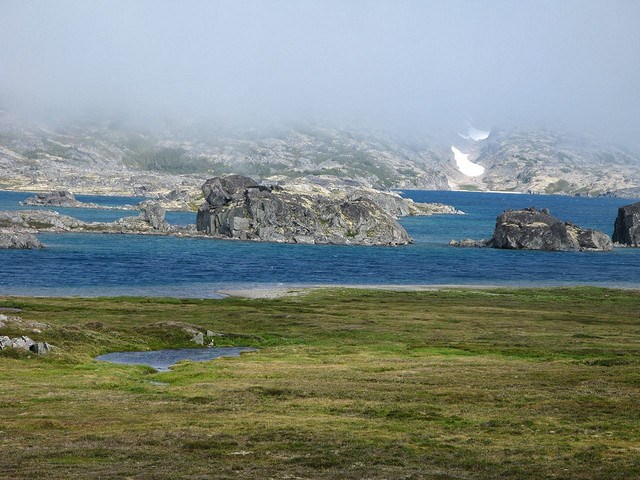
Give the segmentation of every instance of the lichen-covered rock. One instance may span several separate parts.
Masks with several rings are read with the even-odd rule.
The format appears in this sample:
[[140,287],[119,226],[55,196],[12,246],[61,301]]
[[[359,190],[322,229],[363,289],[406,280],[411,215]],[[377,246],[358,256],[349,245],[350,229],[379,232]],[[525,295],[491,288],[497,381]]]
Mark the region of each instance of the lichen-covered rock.
[[30,233],[10,231],[12,232],[6,232],[0,231],[0,249],[30,249],[43,248],[44,246],[37,238],[36,236]]
[[340,196],[306,194],[287,191],[279,187],[270,187],[259,185],[252,179],[235,175],[210,179],[202,186],[206,201],[199,209],[196,222],[197,230],[208,234],[238,239],[293,243],[318,243],[380,245],[397,245],[411,243],[411,238],[395,219],[371,200],[363,197],[352,199]]
[[640,202],[628,205],[619,208],[617,217],[615,221],[614,228],[613,241],[619,244],[635,247],[640,247]]
[[612,243],[610,237],[599,231],[588,229],[583,229],[570,223],[561,221],[549,214],[548,210],[544,209],[540,211],[532,208],[521,210],[508,210],[498,216],[493,236],[488,242],[488,246],[493,248],[562,251],[571,251],[594,250],[607,251],[612,249]]

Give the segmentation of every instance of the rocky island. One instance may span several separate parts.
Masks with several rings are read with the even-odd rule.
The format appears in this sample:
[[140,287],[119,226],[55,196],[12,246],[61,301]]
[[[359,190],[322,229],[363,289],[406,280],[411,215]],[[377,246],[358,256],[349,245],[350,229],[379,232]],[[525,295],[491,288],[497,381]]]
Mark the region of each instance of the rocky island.
[[[39,232],[59,232],[116,233],[183,236],[263,241],[286,243],[366,245],[402,245],[411,243],[411,238],[397,220],[400,215],[463,214],[450,205],[419,203],[401,197],[395,193],[376,190],[357,183],[353,184],[335,179],[324,178],[285,180],[274,179],[271,183],[261,184],[246,176],[228,175],[211,178],[201,187],[205,199],[196,216],[196,225],[181,226],[169,225],[165,219],[165,210],[161,202],[149,200],[139,203],[140,215],[123,218],[113,222],[85,222],[70,216],[47,210],[30,210],[0,211],[0,226],[13,236],[0,243],[5,248],[34,248],[41,245],[33,235]],[[75,205],[76,199],[66,191],[52,194],[39,194],[28,204],[67,206]]]
[[49,193],[38,193],[35,195],[26,199],[22,204],[29,206],[63,207],[64,208],[98,208],[98,205],[84,203],[77,200],[73,194],[68,191],[57,191]]
[[334,197],[310,193],[305,194],[289,190],[277,185],[270,186],[260,185],[251,178],[238,175],[211,178],[202,187],[205,201],[197,212],[197,231],[212,235],[238,239],[292,243],[319,244],[400,245],[411,243],[411,238],[395,218],[370,199],[363,196],[352,198],[345,196]]
[[0,249],[31,249],[44,247],[44,245],[31,233],[26,232],[6,231],[0,231]]
[[640,247],[640,202],[628,205],[619,208],[617,217],[615,221],[614,228],[613,240],[616,244],[634,247]]
[[475,240],[451,241],[450,246],[488,247],[502,249],[540,250],[553,251],[610,251],[612,247],[611,238],[602,232],[590,229],[584,229],[569,222],[564,222],[551,215],[547,209],[538,210],[533,207],[521,210],[507,210],[497,217],[495,229],[492,238],[488,240]]

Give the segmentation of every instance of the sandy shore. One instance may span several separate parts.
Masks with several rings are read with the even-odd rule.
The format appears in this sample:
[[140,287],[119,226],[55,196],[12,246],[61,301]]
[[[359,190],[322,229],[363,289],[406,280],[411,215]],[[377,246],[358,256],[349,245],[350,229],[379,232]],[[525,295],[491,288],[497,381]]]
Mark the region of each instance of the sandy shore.
[[523,287],[508,287],[496,285],[391,285],[368,285],[325,284],[321,285],[299,286],[279,286],[261,287],[241,289],[229,289],[217,290],[216,293],[221,295],[253,299],[272,299],[290,296],[296,296],[305,295],[312,291],[320,289],[366,289],[396,291],[433,291],[447,289],[482,290],[500,288],[525,288]]

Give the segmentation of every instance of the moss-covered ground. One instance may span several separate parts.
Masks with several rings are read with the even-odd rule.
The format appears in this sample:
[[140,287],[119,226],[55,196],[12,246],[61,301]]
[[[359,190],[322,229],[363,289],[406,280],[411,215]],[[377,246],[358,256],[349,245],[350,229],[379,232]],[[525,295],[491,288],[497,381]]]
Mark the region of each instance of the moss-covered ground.
[[[395,292],[336,289],[313,291],[307,295],[270,300],[228,299],[223,300],[35,298],[0,298],[0,306],[21,308],[22,319],[46,322],[51,328],[35,333],[0,328],[0,335],[25,333],[58,346],[53,354],[42,356],[5,350],[0,352],[0,478],[199,478],[438,479],[627,479],[640,477],[640,292],[587,288],[564,289],[446,290],[427,292]],[[218,344],[255,345],[260,351],[203,363],[183,362],[167,373],[156,373],[148,367],[115,365],[93,360],[97,353],[191,346],[179,322],[250,337],[218,337]]]

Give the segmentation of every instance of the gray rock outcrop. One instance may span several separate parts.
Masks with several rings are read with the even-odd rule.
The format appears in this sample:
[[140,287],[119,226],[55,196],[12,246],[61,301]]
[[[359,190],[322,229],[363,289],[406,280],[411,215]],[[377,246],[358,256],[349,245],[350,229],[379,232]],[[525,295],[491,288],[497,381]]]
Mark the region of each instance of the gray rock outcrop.
[[165,210],[158,202],[152,201],[146,201],[139,204],[140,212],[139,216],[125,217],[114,223],[118,226],[130,230],[142,232],[149,230],[161,232],[166,232],[170,230],[170,226],[165,219]]
[[43,248],[44,246],[37,238],[36,236],[31,233],[12,231],[0,231],[0,249],[30,249]]
[[614,226],[613,241],[619,244],[635,247],[640,247],[640,202],[632,204],[628,205],[619,208],[617,217]]
[[160,203],[152,201],[146,201],[139,204],[141,212],[139,216],[142,220],[147,222],[154,229],[163,231],[168,229],[169,225],[165,219],[165,210]]
[[48,354],[52,349],[54,347],[46,342],[37,342],[27,336],[24,336],[13,338],[6,336],[0,336],[0,350],[11,348],[18,350],[29,351],[38,354]]
[[84,227],[85,222],[69,216],[59,214],[58,212],[43,210],[10,210],[8,211],[0,211],[0,226],[13,229],[17,231],[25,229],[53,231],[67,231]]
[[37,193],[35,196],[27,198],[23,203],[24,205],[37,206],[60,207],[64,207],[75,208],[84,206],[83,202],[78,201],[74,196],[74,195],[67,191],[55,191],[57,192],[45,193]]
[[612,249],[611,238],[602,232],[589,229],[584,229],[570,223],[560,221],[545,209],[538,211],[534,207],[522,210],[508,210],[498,216],[493,236],[486,245],[493,248],[562,251],[582,251],[586,250],[607,251]]
[[197,214],[197,230],[211,235],[246,240],[318,244],[322,243],[372,245],[398,245],[410,243],[411,239],[401,225],[391,216],[370,199],[362,197],[352,199],[341,196],[310,194],[289,191],[277,186],[270,187],[259,185],[252,178],[236,175],[211,178],[202,187],[205,200]]

